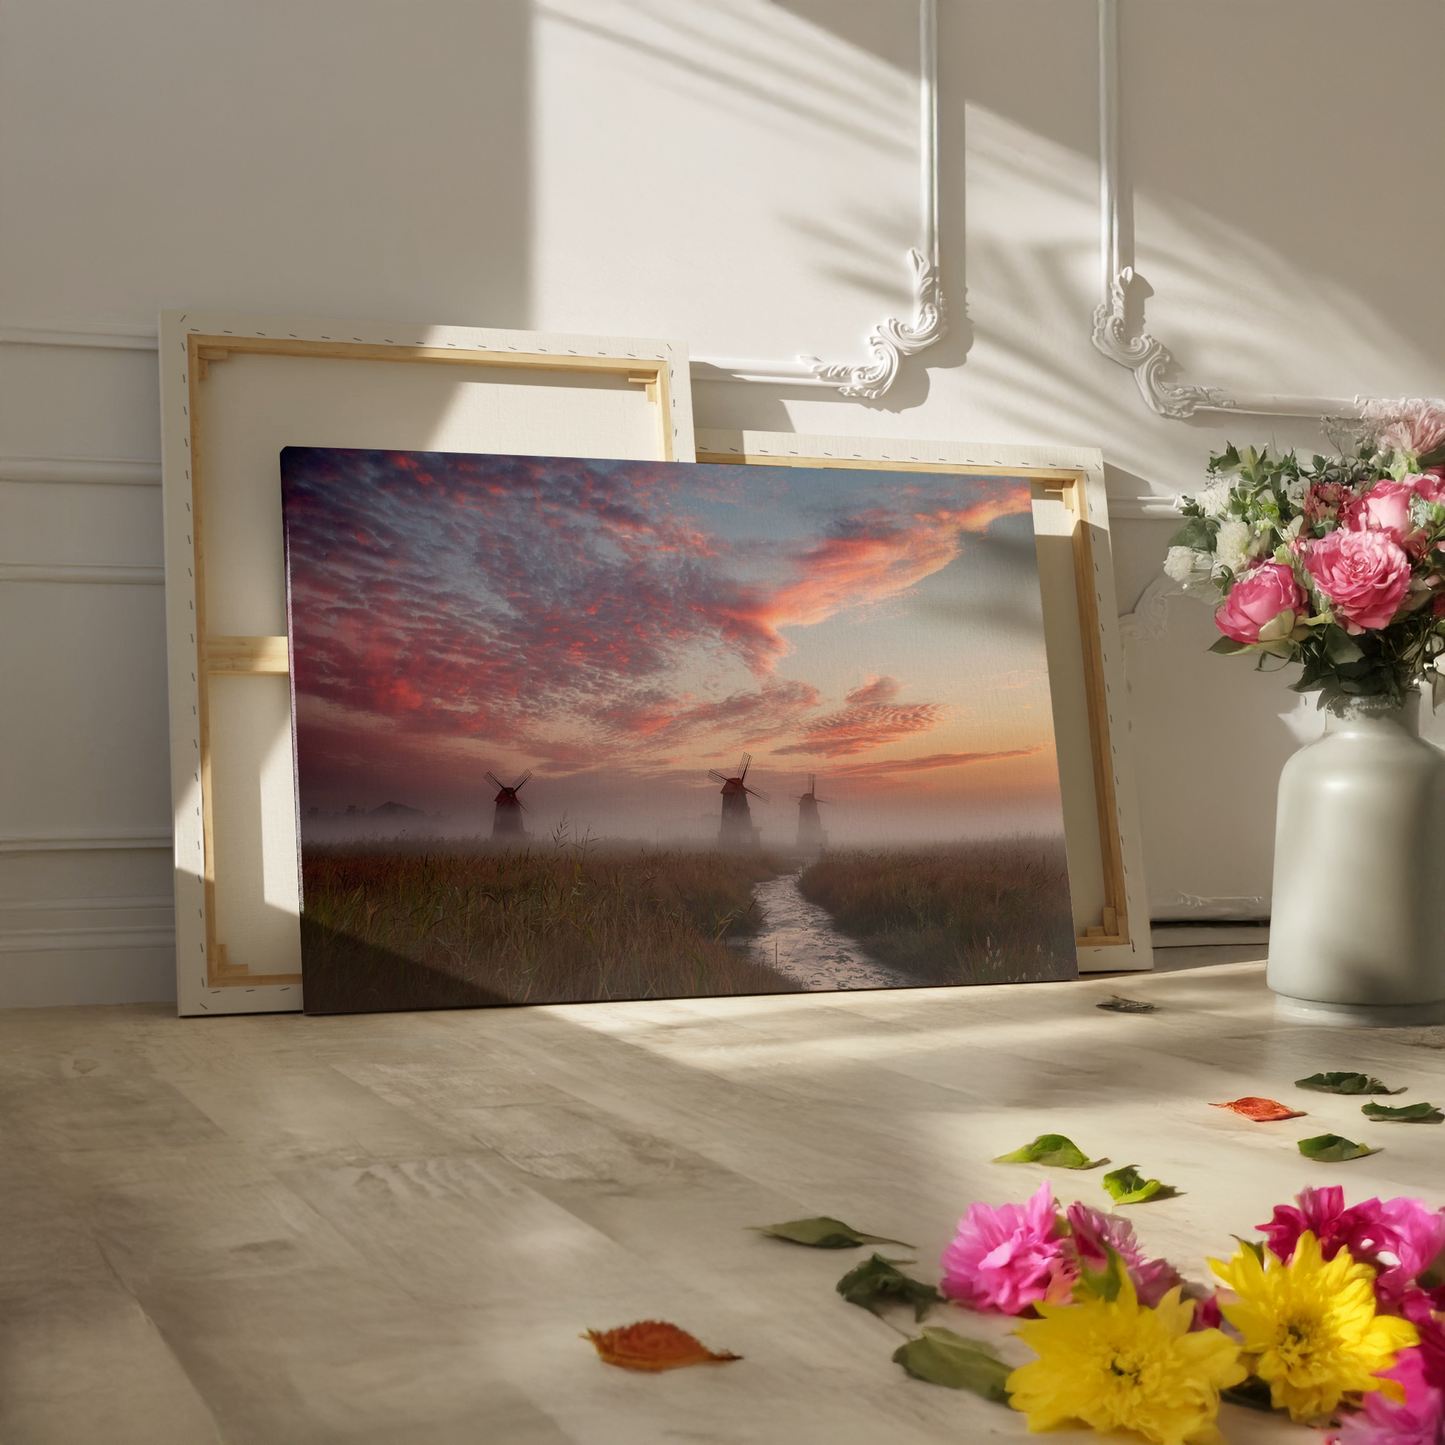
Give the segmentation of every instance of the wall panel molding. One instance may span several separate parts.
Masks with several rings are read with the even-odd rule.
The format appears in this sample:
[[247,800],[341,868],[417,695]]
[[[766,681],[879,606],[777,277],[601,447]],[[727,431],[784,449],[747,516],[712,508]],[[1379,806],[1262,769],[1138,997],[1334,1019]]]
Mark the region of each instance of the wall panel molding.
[[0,345],[67,346],[107,349],[154,351],[158,349],[157,333],[153,328],[94,325],[79,329],[43,325],[35,326],[0,325]]
[[118,585],[162,585],[164,581],[164,567],[158,565],[144,566],[81,563],[73,564],[57,564],[0,562],[0,583],[28,583]]
[[171,828],[159,829],[133,829],[129,830],[83,829],[66,832],[31,834],[9,833],[0,834],[0,854],[30,854],[51,852],[137,850],[170,850],[174,844]]
[[1132,371],[1145,404],[1160,417],[1183,420],[1200,411],[1236,412],[1257,415],[1312,417],[1320,419],[1358,417],[1367,398],[1234,393],[1220,386],[1187,384],[1174,379],[1179,369],[1170,350],[1146,330],[1144,298],[1153,292],[1134,266],[1131,188],[1127,178],[1119,132],[1118,0],[1098,0],[1098,94],[1102,297],[1094,313],[1092,340],[1096,348],[1112,361]]
[[21,456],[0,456],[0,482],[160,487],[162,466],[159,461],[106,458]]

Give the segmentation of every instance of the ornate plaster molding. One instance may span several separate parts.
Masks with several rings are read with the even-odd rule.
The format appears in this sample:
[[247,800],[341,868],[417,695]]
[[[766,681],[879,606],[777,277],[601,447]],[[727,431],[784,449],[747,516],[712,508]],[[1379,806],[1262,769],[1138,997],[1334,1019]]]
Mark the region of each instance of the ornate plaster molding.
[[1125,641],[1156,641],[1163,637],[1168,625],[1168,602],[1171,597],[1186,595],[1183,586],[1162,573],[1148,584],[1138,598],[1132,611],[1119,616],[1120,637]]
[[895,382],[904,358],[914,356],[940,340],[947,333],[947,307],[939,274],[939,230],[938,217],[939,163],[937,83],[938,54],[936,0],[919,0],[920,79],[919,84],[921,243],[905,257],[913,273],[914,316],[910,322],[890,317],[876,324],[865,342],[871,359],[860,362],[826,362],[814,355],[801,355],[793,362],[748,361],[731,358],[693,357],[693,380],[730,380],[761,383],[835,387],[842,396],[873,399],[883,396]]
[[1359,417],[1365,399],[1230,392],[1222,387],[1185,384],[1175,379],[1179,368],[1169,349],[1145,329],[1144,300],[1153,291],[1134,267],[1131,199],[1123,170],[1119,132],[1118,37],[1117,0],[1098,0],[1098,42],[1101,257],[1101,300],[1094,313],[1093,344],[1104,356],[1133,372],[1145,404],[1162,418],[1185,419],[1204,409],[1262,415],[1328,418]]

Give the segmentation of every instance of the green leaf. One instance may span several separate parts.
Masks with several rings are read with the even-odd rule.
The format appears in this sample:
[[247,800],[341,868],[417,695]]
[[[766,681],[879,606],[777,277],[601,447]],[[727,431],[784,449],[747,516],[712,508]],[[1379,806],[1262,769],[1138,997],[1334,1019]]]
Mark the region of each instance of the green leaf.
[[934,1286],[912,1279],[894,1266],[915,1261],[908,1260],[889,1260],[874,1252],[870,1259],[852,1269],[839,1280],[836,1287],[838,1293],[848,1302],[880,1315],[879,1306],[886,1301],[900,1301],[913,1306],[916,1320],[921,1320],[933,1304],[942,1302],[942,1297]]
[[1191,517],[1170,539],[1168,546],[1187,546],[1197,551],[1212,552],[1215,547],[1215,534],[1208,521],[1202,517]]
[[968,1390],[996,1403],[1007,1403],[1009,1397],[1004,1383],[1013,1370],[997,1358],[997,1348],[989,1342],[968,1339],[942,1327],[925,1327],[920,1338],[904,1343],[891,1358],[914,1377],[951,1388]]
[[1124,1166],[1105,1175],[1102,1182],[1105,1188],[1117,1204],[1127,1204],[1143,1202],[1156,1197],[1172,1197],[1176,1192],[1172,1187],[1163,1185],[1158,1179],[1145,1179],[1134,1165]]
[[1363,1105],[1361,1112],[1371,1119],[1390,1121],[1438,1123],[1445,1121],[1445,1114],[1436,1106],[1427,1102],[1398,1107],[1385,1106],[1371,1102]]
[[867,1243],[895,1243],[907,1248],[916,1247],[903,1241],[859,1232],[838,1220],[826,1216],[797,1220],[766,1226],[748,1226],[753,1230],[772,1237],[815,1248],[833,1249],[852,1248]]
[[1011,1153],[995,1157],[992,1162],[1039,1163],[1073,1169],[1089,1169],[1106,1162],[1104,1158],[1089,1160],[1068,1137],[1057,1134],[1046,1134],[1037,1137],[1034,1141]]
[[1212,653],[1229,656],[1249,650],[1249,644],[1245,644],[1223,635],[1207,650]]
[[1295,1081],[1297,1087],[1324,1092],[1348,1095],[1373,1094],[1391,1095],[1405,1092],[1406,1088],[1392,1089],[1376,1078],[1355,1072],[1328,1072],[1315,1074]]
[[1331,661],[1337,664],[1348,664],[1360,661],[1364,655],[1362,649],[1344,629],[1336,624],[1330,624],[1327,628],[1324,639],[1325,652]]
[[1299,1152],[1315,1162],[1329,1163],[1345,1161],[1366,1156],[1379,1151],[1334,1134],[1325,1134],[1298,1141]]

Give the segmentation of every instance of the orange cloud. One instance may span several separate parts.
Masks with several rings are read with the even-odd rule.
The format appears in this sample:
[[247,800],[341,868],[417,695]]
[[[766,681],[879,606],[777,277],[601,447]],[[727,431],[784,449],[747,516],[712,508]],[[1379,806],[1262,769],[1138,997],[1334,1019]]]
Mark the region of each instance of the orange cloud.
[[1041,744],[1025,748],[990,752],[943,753],[918,757],[839,766],[828,770],[828,778],[870,779],[894,774],[953,767],[1036,755],[1044,750]]

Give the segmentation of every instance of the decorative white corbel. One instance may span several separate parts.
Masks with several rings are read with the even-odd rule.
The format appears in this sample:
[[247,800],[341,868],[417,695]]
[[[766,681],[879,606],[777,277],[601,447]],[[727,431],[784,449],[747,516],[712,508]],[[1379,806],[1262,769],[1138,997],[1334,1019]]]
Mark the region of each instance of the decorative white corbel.
[[917,354],[940,340],[947,332],[947,307],[939,276],[937,50],[936,0],[919,0],[920,79],[919,83],[921,223],[920,246],[909,251],[906,259],[913,272],[914,315],[910,323],[891,317],[877,323],[865,343],[873,359],[855,363],[825,362],[814,355],[800,355],[793,363],[700,357],[692,358],[692,380],[730,380],[779,384],[826,386],[836,388],[842,396],[875,399],[884,395],[896,380],[903,359]]

